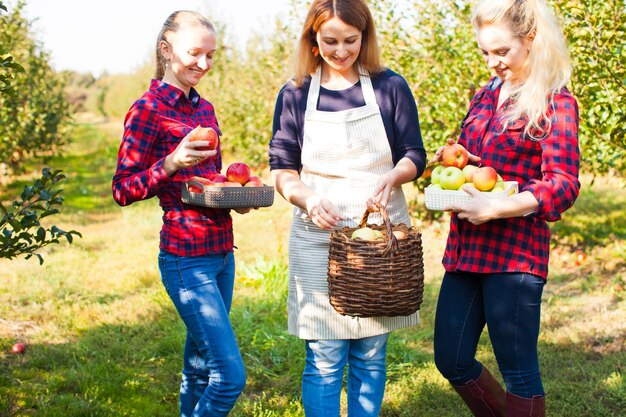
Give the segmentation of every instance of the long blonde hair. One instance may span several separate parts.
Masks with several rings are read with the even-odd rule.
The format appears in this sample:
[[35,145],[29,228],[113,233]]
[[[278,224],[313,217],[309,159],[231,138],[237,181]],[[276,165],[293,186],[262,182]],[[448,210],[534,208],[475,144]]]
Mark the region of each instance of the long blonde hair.
[[544,0],[483,0],[475,8],[472,23],[476,30],[492,24],[506,24],[518,39],[531,39],[532,42],[525,66],[525,72],[521,82],[512,84],[511,95],[515,102],[506,115],[504,126],[521,118],[529,119],[524,132],[534,139],[540,139],[546,136],[551,128],[551,120],[547,115],[555,94],[559,92],[569,82],[571,75],[571,61],[565,38],[556,17]]
[[294,82],[296,86],[301,87],[306,76],[314,72],[322,62],[322,56],[313,52],[313,48],[317,47],[316,36],[322,25],[334,17],[338,18],[362,32],[362,41],[361,48],[357,62],[372,75],[378,74],[384,70],[381,61],[376,32],[371,13],[364,0],[314,0],[309,9],[299,40],[294,67]]
[[203,27],[216,34],[217,32],[214,26],[210,20],[197,12],[184,10],[180,10],[172,13],[165,21],[157,38],[156,47],[156,61],[155,78],[162,79],[165,73],[166,61],[162,54],[160,46],[161,40],[169,43],[168,38],[169,33],[174,33],[183,28],[193,27],[198,26]]

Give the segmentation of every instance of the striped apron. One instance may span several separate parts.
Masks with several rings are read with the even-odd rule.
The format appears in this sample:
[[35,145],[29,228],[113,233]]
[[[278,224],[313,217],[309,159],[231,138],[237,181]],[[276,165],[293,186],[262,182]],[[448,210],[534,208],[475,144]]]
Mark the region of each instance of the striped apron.
[[[346,219],[338,227],[356,227],[365,212],[367,199],[371,196],[379,177],[394,167],[391,150],[371,81],[367,73],[360,69],[360,80],[366,106],[335,112],[317,111],[321,74],[321,66],[313,76],[308,94],[304,125],[304,134],[301,159],[302,165],[300,179],[312,191],[329,199]],[[296,206],[290,232],[289,250],[288,332],[303,339],[354,339],[383,334],[398,328],[419,324],[419,311],[409,316],[360,318],[339,315],[329,303],[327,278],[330,231],[321,229],[312,223],[306,212]],[[391,193],[387,209],[392,223],[411,224],[405,198],[400,186]],[[379,213],[372,213],[367,222],[381,224],[382,219]]]

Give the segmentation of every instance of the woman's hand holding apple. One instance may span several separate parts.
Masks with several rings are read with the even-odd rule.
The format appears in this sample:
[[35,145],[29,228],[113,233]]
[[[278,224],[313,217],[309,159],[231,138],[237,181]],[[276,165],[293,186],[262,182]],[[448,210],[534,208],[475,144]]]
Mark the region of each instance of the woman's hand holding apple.
[[168,155],[164,160],[163,167],[169,176],[173,175],[178,170],[196,165],[202,161],[217,154],[217,150],[201,150],[201,148],[205,148],[208,146],[208,142],[204,141],[190,141],[190,139],[200,127],[195,127],[190,133],[186,135],[173,152]]
[[[443,160],[444,156],[444,150],[449,149],[450,151],[452,146],[463,146],[458,144],[454,139],[446,139],[446,145],[439,147],[435,154],[435,155],[432,159],[428,161],[428,165],[432,165],[442,163],[446,166],[451,166]],[[481,158],[467,151],[467,161],[460,166],[456,165],[462,169],[468,161],[478,164],[480,162]]]

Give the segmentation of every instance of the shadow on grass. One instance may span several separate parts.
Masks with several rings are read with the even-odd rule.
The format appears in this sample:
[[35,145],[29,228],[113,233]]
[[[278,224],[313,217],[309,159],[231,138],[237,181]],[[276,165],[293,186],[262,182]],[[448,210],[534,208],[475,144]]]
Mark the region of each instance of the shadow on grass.
[[74,341],[60,344],[41,344],[29,345],[23,356],[10,356],[0,369],[0,416],[51,416],[58,417],[143,415],[148,416],[175,416],[178,408],[176,392],[178,388],[181,362],[181,351],[184,340],[183,329],[174,310],[166,309],[155,319],[136,325],[102,325],[83,332]]
[[[166,305],[159,313],[136,324],[124,325],[102,325],[86,330],[69,343],[31,345],[23,356],[6,357],[0,366],[0,415],[8,417],[27,416],[63,417],[136,416],[176,416],[178,411],[178,390],[185,329],[173,308]],[[237,298],[231,316],[244,358],[248,375],[248,385],[231,416],[302,416],[300,401],[300,378],[304,357],[302,341],[287,334],[284,292]],[[623,348],[601,353],[581,344],[552,344],[540,343],[540,358],[548,399],[548,411],[550,416],[617,416],[626,408],[626,392],[623,379],[625,356]],[[386,417],[445,417],[470,416],[457,395],[438,374],[432,360],[432,331],[438,284],[428,284],[421,310],[422,322],[420,326],[393,332],[388,351],[388,378],[387,393],[381,416]],[[479,345],[478,358],[496,371],[486,331]],[[1,344],[7,348],[10,341],[4,340]]]

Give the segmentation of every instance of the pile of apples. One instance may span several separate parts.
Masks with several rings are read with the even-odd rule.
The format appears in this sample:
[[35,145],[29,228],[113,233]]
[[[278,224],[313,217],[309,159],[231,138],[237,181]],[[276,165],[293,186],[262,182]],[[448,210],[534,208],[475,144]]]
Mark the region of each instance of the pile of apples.
[[468,164],[469,160],[469,153],[461,144],[456,143],[446,145],[443,150],[441,157],[441,163],[434,168],[431,173],[431,187],[446,190],[461,190],[464,185],[474,186],[477,190],[485,192],[504,191],[506,187],[502,177],[498,174],[494,168],[487,166],[480,167]]
[[[351,239],[359,239],[369,241],[385,241],[385,233],[381,231],[367,227],[362,227],[355,230],[351,235]],[[391,231],[398,240],[407,239],[407,232],[400,229]]]
[[[242,162],[235,162],[227,167],[226,174],[214,173],[210,174],[206,177],[193,176],[192,179],[206,186],[219,187],[262,187],[264,185],[260,177],[253,175],[249,166]],[[189,192],[202,193],[202,189],[194,185],[189,185]]]

